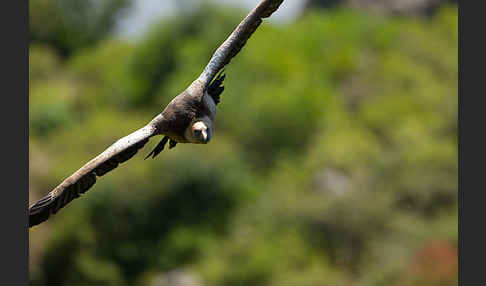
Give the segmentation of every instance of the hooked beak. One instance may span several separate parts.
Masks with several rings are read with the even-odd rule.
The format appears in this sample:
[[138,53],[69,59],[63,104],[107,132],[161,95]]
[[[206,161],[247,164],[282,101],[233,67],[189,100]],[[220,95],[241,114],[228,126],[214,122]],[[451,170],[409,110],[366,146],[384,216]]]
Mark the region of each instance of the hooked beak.
[[210,139],[210,135],[209,137],[206,131],[207,130],[203,130],[202,133],[203,141],[204,143],[208,143]]

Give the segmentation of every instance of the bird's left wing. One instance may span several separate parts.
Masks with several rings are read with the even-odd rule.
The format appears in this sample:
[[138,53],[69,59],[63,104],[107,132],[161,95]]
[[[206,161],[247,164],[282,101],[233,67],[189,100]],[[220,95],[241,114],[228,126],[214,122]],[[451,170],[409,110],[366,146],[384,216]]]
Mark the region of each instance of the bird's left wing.
[[242,21],[235,29],[232,33],[221,45],[215,52],[202,73],[191,85],[188,89],[204,90],[208,87],[212,80],[221,69],[230,62],[231,59],[238,54],[246,42],[262,22],[262,19],[269,17],[278,9],[283,0],[262,0]]
[[101,176],[114,169],[121,163],[125,162],[136,154],[138,150],[142,148],[157,131],[155,125],[149,124],[120,139],[63,181],[62,183],[44,197],[29,207],[29,228],[43,222],[49,218],[51,214],[54,214],[74,199],[78,197],[94,185],[97,176]]

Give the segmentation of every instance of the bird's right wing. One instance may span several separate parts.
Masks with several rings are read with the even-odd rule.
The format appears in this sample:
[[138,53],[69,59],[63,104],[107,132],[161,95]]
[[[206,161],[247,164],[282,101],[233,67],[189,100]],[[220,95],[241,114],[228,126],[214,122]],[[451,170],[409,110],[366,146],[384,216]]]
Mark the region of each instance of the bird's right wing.
[[233,57],[237,55],[250,37],[262,22],[262,19],[269,17],[278,9],[283,0],[262,0],[242,21],[235,29],[232,33],[221,45],[215,52],[199,78],[194,81],[188,89],[200,89],[205,90],[216,75],[224,66],[228,64]]
[[29,228],[43,222],[49,218],[51,214],[54,214],[74,199],[78,197],[92,187],[96,181],[96,176],[101,176],[114,169],[121,163],[125,162],[136,154],[149,140],[149,138],[157,134],[156,126],[151,123],[120,139],[82,167],[66,179],[53,190],[44,197],[29,207]]

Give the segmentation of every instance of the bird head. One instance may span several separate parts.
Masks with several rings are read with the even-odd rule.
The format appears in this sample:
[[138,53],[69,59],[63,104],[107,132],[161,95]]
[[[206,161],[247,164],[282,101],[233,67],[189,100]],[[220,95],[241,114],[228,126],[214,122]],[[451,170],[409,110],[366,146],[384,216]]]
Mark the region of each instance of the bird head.
[[195,143],[206,144],[211,140],[212,134],[211,122],[207,120],[201,120],[194,122],[191,127],[188,138],[191,143]]

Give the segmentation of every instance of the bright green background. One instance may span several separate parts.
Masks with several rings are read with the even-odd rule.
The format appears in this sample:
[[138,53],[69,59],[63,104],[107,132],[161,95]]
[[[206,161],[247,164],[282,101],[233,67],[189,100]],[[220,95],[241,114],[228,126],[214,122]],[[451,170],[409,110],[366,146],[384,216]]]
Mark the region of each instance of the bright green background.
[[[176,270],[199,281],[201,285],[276,285],[280,286],[349,285],[457,285],[457,51],[458,34],[456,6],[446,6],[429,18],[375,15],[343,8],[307,13],[294,22],[279,25],[263,24],[226,69],[225,89],[218,110],[215,135],[209,145],[181,144],[151,160],[142,160],[159,141],[154,138],[133,158],[99,180],[91,190],[45,223],[30,230],[30,285],[173,285],[156,282]],[[138,42],[116,39],[107,32],[115,13],[126,1],[106,0],[107,12],[87,22],[81,17],[91,9],[78,0],[65,7],[58,1],[31,1],[30,90],[30,202],[40,198],[71,173],[119,138],[141,127],[162,110],[166,104],[198,76],[214,50],[247,12],[202,6],[195,11],[160,23]]]

